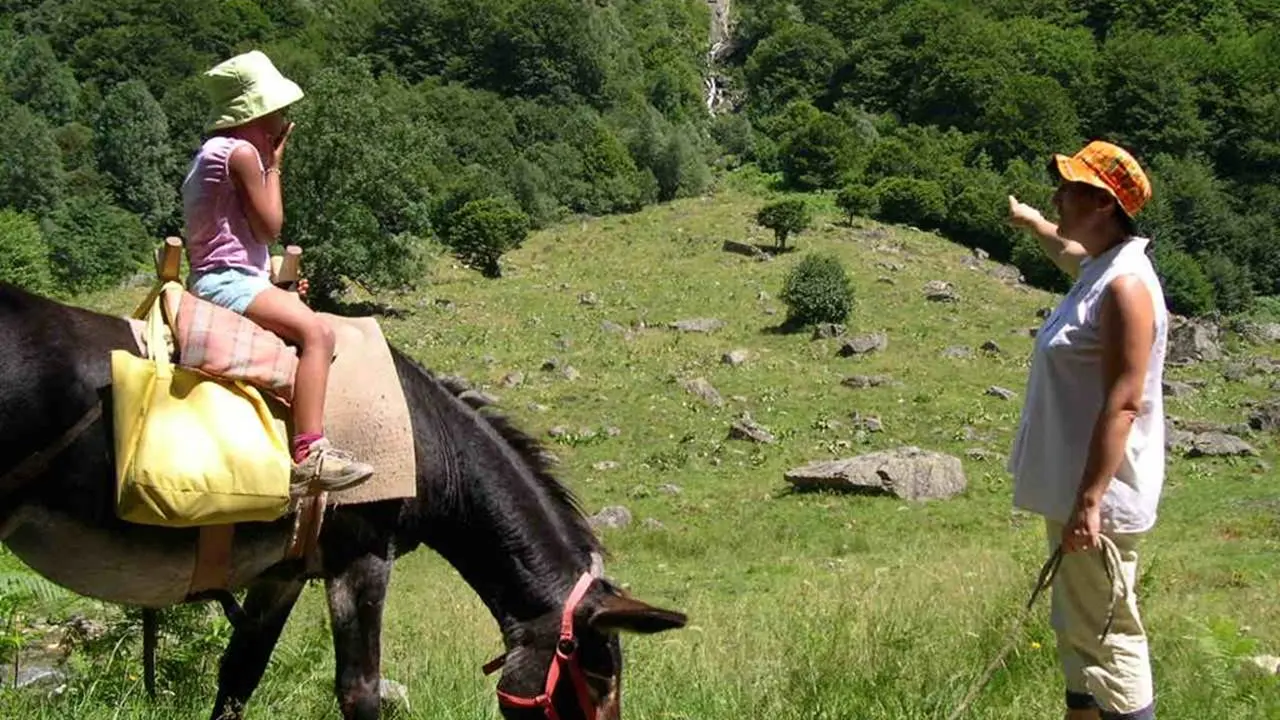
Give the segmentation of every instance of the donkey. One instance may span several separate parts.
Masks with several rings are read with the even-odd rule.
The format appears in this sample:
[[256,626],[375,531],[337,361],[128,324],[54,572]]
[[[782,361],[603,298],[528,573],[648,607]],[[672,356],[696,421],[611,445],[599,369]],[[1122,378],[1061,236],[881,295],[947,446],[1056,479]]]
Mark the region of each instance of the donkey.
[[[262,677],[274,647],[308,578],[325,580],[336,659],[335,692],[344,720],[375,720],[379,715],[380,648],[382,615],[393,560],[425,544],[443,556],[481,598],[499,627],[507,653],[485,669],[503,668],[496,690],[504,718],[617,719],[621,712],[622,632],[653,633],[684,627],[686,616],[630,598],[592,566],[604,553],[573,494],[552,474],[550,459],[537,442],[501,416],[460,398],[460,389],[442,381],[394,348],[394,364],[410,410],[417,461],[417,498],[346,506],[330,509],[319,540],[322,562],[310,574],[303,562],[281,561],[293,527],[290,520],[238,526],[232,566],[232,590],[248,590],[220,665],[214,720],[238,720]],[[126,320],[75,307],[0,282],[0,540],[34,570],[75,593],[116,603],[157,609],[185,602],[199,534],[194,530],[142,526],[119,521],[114,512],[114,473],[109,350],[136,348]]]

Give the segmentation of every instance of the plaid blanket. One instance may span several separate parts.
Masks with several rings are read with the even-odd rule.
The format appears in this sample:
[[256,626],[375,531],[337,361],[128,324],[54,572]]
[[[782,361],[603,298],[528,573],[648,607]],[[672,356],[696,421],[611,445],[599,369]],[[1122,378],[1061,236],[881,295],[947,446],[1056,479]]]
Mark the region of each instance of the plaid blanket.
[[291,401],[297,364],[297,353],[295,348],[284,343],[279,337],[239,314],[204,300],[186,291],[181,292],[176,319],[171,317],[179,365],[219,378],[243,381],[275,396],[285,402]]

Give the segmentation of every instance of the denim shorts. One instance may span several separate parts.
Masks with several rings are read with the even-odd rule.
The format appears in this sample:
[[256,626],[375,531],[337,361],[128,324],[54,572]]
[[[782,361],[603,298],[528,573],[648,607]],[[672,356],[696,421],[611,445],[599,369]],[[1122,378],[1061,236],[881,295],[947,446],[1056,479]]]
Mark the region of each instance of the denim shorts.
[[188,288],[194,294],[217,305],[243,315],[258,294],[270,287],[270,282],[267,277],[237,268],[223,268],[192,275],[188,278]]

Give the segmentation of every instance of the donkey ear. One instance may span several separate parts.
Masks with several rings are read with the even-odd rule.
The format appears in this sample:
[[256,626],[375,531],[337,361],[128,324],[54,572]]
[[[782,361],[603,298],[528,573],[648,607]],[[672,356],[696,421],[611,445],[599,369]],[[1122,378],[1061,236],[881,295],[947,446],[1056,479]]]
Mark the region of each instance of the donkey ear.
[[684,627],[687,622],[685,613],[657,608],[635,599],[609,593],[599,603],[591,613],[588,622],[589,626],[602,633],[627,632],[650,634]]

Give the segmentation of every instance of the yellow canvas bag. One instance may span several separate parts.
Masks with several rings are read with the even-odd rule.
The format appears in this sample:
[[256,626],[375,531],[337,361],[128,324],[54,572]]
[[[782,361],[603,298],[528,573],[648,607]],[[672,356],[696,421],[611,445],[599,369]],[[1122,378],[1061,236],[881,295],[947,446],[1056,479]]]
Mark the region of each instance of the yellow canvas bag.
[[221,381],[172,364],[166,344],[163,296],[156,296],[146,316],[147,359],[123,350],[111,351],[111,362],[117,485],[117,514],[122,520],[149,525],[184,527],[276,520],[288,511],[291,460],[282,425],[275,421],[259,391],[246,384]]

